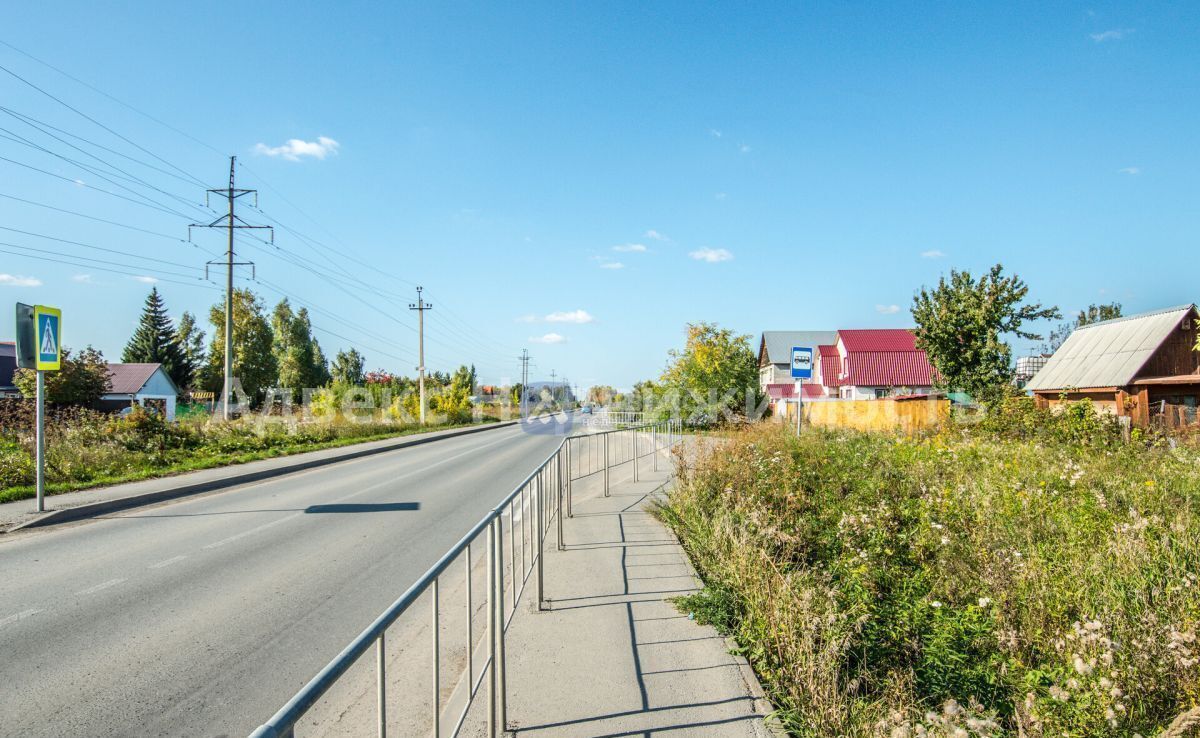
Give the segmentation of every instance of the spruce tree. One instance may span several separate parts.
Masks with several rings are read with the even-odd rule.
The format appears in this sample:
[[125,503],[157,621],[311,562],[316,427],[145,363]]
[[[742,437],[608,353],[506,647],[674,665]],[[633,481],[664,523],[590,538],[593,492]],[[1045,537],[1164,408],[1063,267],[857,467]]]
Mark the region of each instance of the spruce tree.
[[186,387],[191,376],[187,360],[161,296],[154,287],[146,300],[139,325],[123,351],[122,361],[126,363],[161,363],[164,370],[179,387]]

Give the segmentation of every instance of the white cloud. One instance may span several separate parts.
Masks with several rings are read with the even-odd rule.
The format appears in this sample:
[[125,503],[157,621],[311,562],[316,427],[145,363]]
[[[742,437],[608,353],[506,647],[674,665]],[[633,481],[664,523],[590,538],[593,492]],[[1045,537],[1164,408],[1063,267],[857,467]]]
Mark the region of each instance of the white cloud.
[[88,274],[76,274],[71,277],[71,281],[82,284],[90,284],[94,283],[92,275]]
[[550,332],[541,336],[531,337],[528,340],[533,343],[548,344],[559,344],[564,343],[568,340],[558,333]]
[[620,252],[630,252],[637,253],[646,252],[647,248],[645,245],[636,243],[630,243],[628,244],[618,245],[613,247],[613,251]]
[[1134,33],[1135,29],[1130,28],[1126,29],[1113,29],[1097,33],[1089,34],[1091,39],[1097,43],[1123,39],[1126,35]]
[[309,142],[299,139],[290,139],[283,145],[274,147],[261,143],[256,144],[254,153],[274,157],[279,157],[291,161],[300,161],[302,157],[309,157],[322,160],[329,156],[337,153],[340,145],[336,140],[321,135],[316,141]]
[[711,128],[709,130],[710,135],[717,138],[721,138],[723,135],[722,131],[717,129]]
[[603,269],[616,270],[624,268],[624,264],[620,262],[612,261],[602,263],[598,266]]
[[710,263],[714,263],[732,260],[734,255],[728,250],[720,247],[716,249],[706,247],[690,252],[689,256],[693,259]]
[[945,253],[936,249],[932,249],[921,252],[920,257],[927,259],[934,259],[943,258],[945,255]]
[[571,311],[564,311],[554,312],[546,315],[544,319],[546,322],[584,324],[594,322],[594,317],[587,312],[581,309]]
[[669,242],[671,239],[664,234],[653,229],[649,229],[644,235],[647,238],[659,241]]
[[156,284],[159,280],[154,277],[146,275],[140,275],[138,276],[134,276],[133,279],[139,282],[146,284]]
[[41,280],[31,277],[7,274],[8,273],[0,273],[0,286],[21,287],[37,287],[42,285]]
[[753,150],[749,145],[745,144],[739,144],[739,151],[744,154],[749,153]]
[[1140,167],[1125,167],[1118,170],[1118,173],[1130,175],[1136,175],[1140,174]]
[[875,307],[876,311],[881,314],[888,315],[899,313],[901,308],[895,304],[886,305],[878,304]]

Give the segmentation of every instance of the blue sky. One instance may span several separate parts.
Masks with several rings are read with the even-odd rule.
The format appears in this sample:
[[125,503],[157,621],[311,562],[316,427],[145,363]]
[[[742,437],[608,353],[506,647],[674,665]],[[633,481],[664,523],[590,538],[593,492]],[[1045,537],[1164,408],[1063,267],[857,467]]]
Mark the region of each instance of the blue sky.
[[[521,348],[532,354],[536,375],[623,386],[658,373],[689,321],[709,320],[756,336],[761,330],[907,326],[912,293],[954,267],[980,271],[998,260],[1030,282],[1034,298],[1072,312],[1091,302],[1120,300],[1130,313],[1196,300],[1200,86],[1200,5],[1135,3],[897,4],[498,4],[28,3],[7,8],[2,40],[185,133],[163,126],[3,45],[0,64],[128,139],[139,149],[1,71],[0,105],[162,169],[156,170],[69,139],[159,189],[130,186],[175,213],[127,202],[92,187],[140,198],[45,152],[4,138],[15,133],[79,161],[87,157],[0,111],[0,158],[1,193],[153,231],[152,235],[0,197],[0,226],[42,235],[0,231],[0,263],[0,298],[62,306],[67,345],[93,344],[115,359],[128,338],[153,275],[173,312],[205,312],[220,294],[203,280],[202,263],[222,250],[221,233],[198,233],[186,244],[188,219],[204,220],[202,186],[224,187],[231,153],[244,163],[238,185],[258,188],[261,211],[292,229],[277,229],[275,247],[250,243],[238,249],[257,264],[258,290],[270,305],[284,292],[310,307],[326,354],[356,344],[374,366],[410,374],[416,363],[415,317],[406,307],[421,283],[432,301],[427,364],[436,369],[474,361],[487,381],[517,376]],[[79,265],[82,256],[118,262],[121,275]],[[125,252],[118,255],[45,239],[47,235]],[[73,266],[33,259],[31,255],[77,261]],[[336,288],[313,271],[339,275]],[[247,221],[270,222],[246,208]]]

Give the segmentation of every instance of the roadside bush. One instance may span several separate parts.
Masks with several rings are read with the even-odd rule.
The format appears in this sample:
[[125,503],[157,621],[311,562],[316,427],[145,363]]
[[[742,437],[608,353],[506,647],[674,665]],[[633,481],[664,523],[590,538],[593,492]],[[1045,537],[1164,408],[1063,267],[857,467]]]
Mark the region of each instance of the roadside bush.
[[787,728],[796,736],[1026,736],[1030,738],[1157,735],[1179,714],[1200,704],[1200,452],[1109,443],[1109,427],[1069,411],[1048,432],[1015,416],[1008,427],[914,440],[882,435],[812,431],[798,438],[784,429],[759,426],[687,464],[661,516],[677,531],[709,588],[680,605],[734,635],[773,695]]

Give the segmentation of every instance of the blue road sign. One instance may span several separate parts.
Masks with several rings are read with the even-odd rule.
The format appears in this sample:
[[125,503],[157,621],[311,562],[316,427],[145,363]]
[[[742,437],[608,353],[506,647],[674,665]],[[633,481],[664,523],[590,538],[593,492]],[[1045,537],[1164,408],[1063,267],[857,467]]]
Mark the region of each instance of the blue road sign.
[[791,375],[793,379],[812,379],[813,355],[813,349],[810,347],[792,347]]

